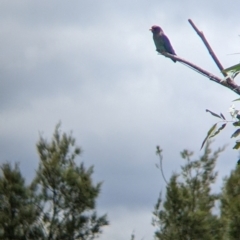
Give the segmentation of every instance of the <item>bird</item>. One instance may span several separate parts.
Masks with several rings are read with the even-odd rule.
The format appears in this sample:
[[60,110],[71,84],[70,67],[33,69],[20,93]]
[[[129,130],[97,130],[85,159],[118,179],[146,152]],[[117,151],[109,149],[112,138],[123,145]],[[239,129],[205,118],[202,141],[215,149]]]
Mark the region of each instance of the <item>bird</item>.
[[[168,38],[164,33],[161,27],[157,26],[158,25],[154,25],[149,29],[153,34],[153,39],[156,47],[156,51],[162,53],[166,52],[172,54],[172,55],[176,55],[176,54],[171,44],[169,39]],[[175,59],[171,59],[175,62],[177,61]]]

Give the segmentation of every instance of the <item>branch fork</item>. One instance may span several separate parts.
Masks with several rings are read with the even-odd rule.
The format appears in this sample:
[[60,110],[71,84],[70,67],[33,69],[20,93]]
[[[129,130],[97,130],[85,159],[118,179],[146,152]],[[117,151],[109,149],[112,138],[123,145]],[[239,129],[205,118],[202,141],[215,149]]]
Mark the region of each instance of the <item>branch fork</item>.
[[178,56],[170,54],[165,52],[161,52],[160,54],[164,55],[164,56],[175,60],[184,64],[198,72],[213,81],[224,86],[233,91],[237,94],[240,95],[240,87],[234,80],[234,78],[230,77],[224,72],[223,71],[224,69],[210,45],[206,39],[202,31],[199,31],[199,30],[190,18],[189,20],[188,20],[190,24],[202,40],[206,47],[209,53],[216,64],[220,71],[223,75],[223,78],[218,77],[213,74],[190,62]]

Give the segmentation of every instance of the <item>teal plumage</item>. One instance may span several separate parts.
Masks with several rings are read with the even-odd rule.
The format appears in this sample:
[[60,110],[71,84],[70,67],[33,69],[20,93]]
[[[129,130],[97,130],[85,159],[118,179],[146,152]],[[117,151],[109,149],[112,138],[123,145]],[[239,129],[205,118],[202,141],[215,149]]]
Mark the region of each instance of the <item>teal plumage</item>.
[[[161,52],[159,53],[165,52],[169,53],[173,55],[177,55],[176,54],[171,44],[169,39],[168,38],[164,33],[162,29],[158,26],[154,25],[155,26],[152,26],[150,30],[152,31],[153,35],[153,39],[156,47],[156,51]],[[173,59],[172,59],[175,63],[177,61]]]

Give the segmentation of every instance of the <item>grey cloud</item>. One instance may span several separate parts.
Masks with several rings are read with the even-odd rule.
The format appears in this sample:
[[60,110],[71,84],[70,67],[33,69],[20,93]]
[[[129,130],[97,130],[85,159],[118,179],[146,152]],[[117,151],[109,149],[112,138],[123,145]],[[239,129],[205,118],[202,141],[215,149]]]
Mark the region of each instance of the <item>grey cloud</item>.
[[[227,57],[226,54],[238,49],[239,44],[238,29],[235,23],[238,19],[238,2],[235,6],[230,15],[226,15],[226,2],[204,1],[196,3],[186,0],[180,3],[175,1],[103,1],[74,1],[70,2],[48,1],[33,2],[25,0],[20,3],[5,1],[0,2],[0,71],[1,75],[0,86],[0,161],[20,161],[23,172],[30,180],[34,173],[38,160],[35,148],[39,132],[43,132],[45,137],[50,139],[55,125],[61,119],[64,132],[73,131],[73,135],[84,151],[79,161],[84,161],[87,166],[95,165],[94,181],[104,181],[99,203],[100,210],[117,211],[111,214],[112,232],[100,239],[112,239],[113,232],[120,236],[121,231],[115,223],[122,220],[116,216],[119,209],[132,209],[132,214],[137,215],[139,211],[148,209],[150,214],[159,192],[165,185],[155,165],[158,161],[154,148],[159,144],[164,150],[164,168],[167,178],[174,171],[178,171],[181,163],[179,152],[185,148],[193,150],[199,155],[199,148],[208,130],[215,120],[205,112],[206,108],[227,114],[227,110],[233,99],[237,98],[232,92],[217,85],[178,63],[174,64],[156,53],[149,28],[154,24],[160,24],[170,38],[176,52],[181,56],[194,62],[220,76],[219,72],[209,56],[201,41],[186,20],[190,17],[206,35],[225,67],[240,61],[238,56]],[[236,154],[229,148],[217,164],[222,176],[229,172],[229,168],[235,166]],[[229,130],[225,130],[214,143],[215,148],[229,140]],[[127,228],[125,238],[129,238],[133,227]],[[129,221],[134,221],[134,217],[128,216]],[[226,163],[226,158],[231,159],[231,163]],[[139,228],[146,228],[139,223]]]

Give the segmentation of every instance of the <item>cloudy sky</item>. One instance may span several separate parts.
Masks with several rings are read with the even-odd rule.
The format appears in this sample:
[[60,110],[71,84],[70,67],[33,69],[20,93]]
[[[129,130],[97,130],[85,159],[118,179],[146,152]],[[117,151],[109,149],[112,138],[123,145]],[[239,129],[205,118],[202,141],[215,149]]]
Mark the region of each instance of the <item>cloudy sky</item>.
[[[80,159],[88,166],[95,165],[94,181],[105,181],[97,205],[99,213],[107,213],[110,221],[110,226],[104,228],[101,240],[113,239],[117,240],[128,239],[134,230],[137,239],[152,239],[155,229],[151,226],[152,210],[160,191],[166,187],[155,164],[159,161],[155,153],[156,144],[163,148],[165,174],[167,178],[183,164],[179,152],[186,148],[194,151],[197,157],[201,154],[199,148],[208,130],[217,120],[205,112],[205,108],[228,115],[228,108],[238,96],[229,90],[214,83],[179,63],[174,64],[171,60],[156,54],[151,34],[148,29],[155,24],[160,25],[169,37],[176,52],[180,56],[219,76],[220,72],[213,62],[200,39],[187,21],[189,17],[205,35],[224,67],[228,67],[240,62],[240,55],[227,55],[231,53],[240,52],[240,41],[239,14],[240,4],[239,0],[227,1],[194,1],[190,0],[176,1],[142,0],[68,1],[24,0],[20,1],[0,0],[0,163],[7,161],[13,162],[18,161],[24,176],[30,181],[39,162],[35,146],[41,132],[45,138],[50,139],[57,123],[61,121],[63,131],[68,133],[72,131],[77,143],[84,150]],[[232,150],[233,141],[229,139],[234,129],[229,126],[213,144],[215,148],[226,144],[230,145],[218,160],[219,179],[217,187],[221,186],[222,177],[226,175],[235,167],[238,153]]]

